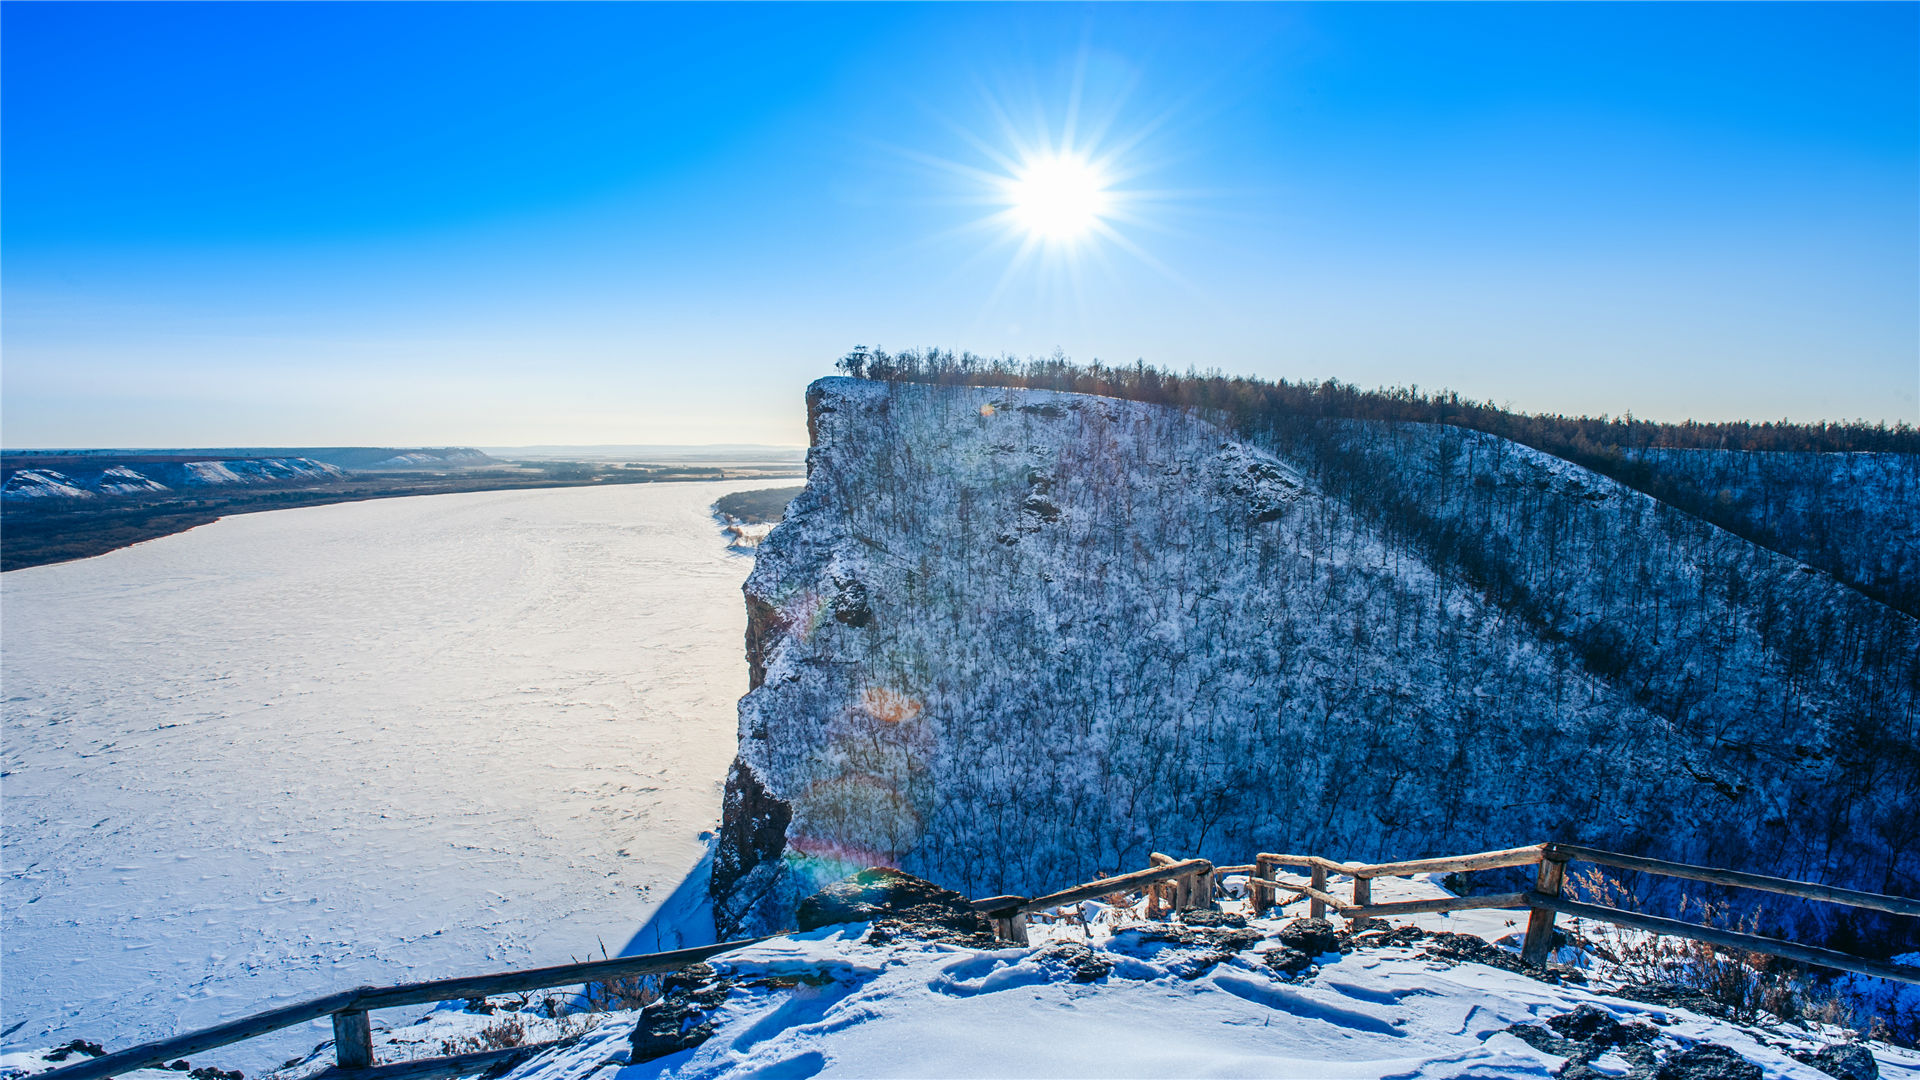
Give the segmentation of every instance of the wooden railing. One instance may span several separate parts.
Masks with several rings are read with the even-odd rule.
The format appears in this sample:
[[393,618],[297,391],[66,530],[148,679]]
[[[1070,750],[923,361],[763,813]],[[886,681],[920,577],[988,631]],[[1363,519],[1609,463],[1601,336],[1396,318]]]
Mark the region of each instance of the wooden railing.
[[[1261,911],[1284,892],[1310,899],[1309,915],[1323,918],[1329,908],[1348,919],[1483,909],[1527,908],[1530,915],[1521,958],[1542,965],[1550,954],[1556,916],[1561,914],[1701,941],[1728,948],[1779,956],[1809,964],[1911,983],[1920,983],[1920,969],[1792,942],[1566,899],[1562,894],[1567,863],[1581,861],[1663,876],[1763,891],[1901,915],[1920,916],[1920,901],[1749,873],[1670,862],[1569,844],[1551,843],[1475,854],[1391,863],[1350,865],[1321,857],[1263,853],[1257,856],[1249,883],[1250,901]],[[1372,882],[1378,878],[1495,869],[1532,864],[1537,867],[1533,889],[1527,892],[1378,903],[1371,901]],[[1353,898],[1350,904],[1328,891],[1328,874],[1347,875],[1352,881]],[[1304,885],[1273,880],[1279,866],[1308,869],[1311,879]]]
[[221,1025],[172,1037],[38,1074],[36,1080],[98,1080],[136,1069],[149,1067],[332,1015],[336,1065],[319,1076],[333,1078],[349,1072],[356,1080],[422,1080],[475,1073],[517,1056],[526,1056],[558,1044],[546,1043],[457,1056],[374,1066],[369,1010],[465,999],[675,971],[720,954],[767,940],[763,937],[653,954],[383,987],[362,987],[263,1012]]
[[[1312,917],[1323,917],[1329,909],[1348,919],[1481,909],[1526,908],[1531,912],[1522,955],[1530,964],[1542,964],[1550,953],[1555,916],[1565,914],[1893,980],[1920,984],[1920,969],[1835,951],[1565,899],[1561,894],[1567,863],[1576,860],[1658,875],[1759,890],[1907,916],[1920,916],[1920,901],[1733,871],[1679,864],[1572,845],[1550,843],[1483,853],[1379,864],[1348,864],[1321,857],[1263,853],[1247,866],[1217,867],[1206,859],[1180,859],[1154,852],[1150,868],[1103,878],[1039,897],[999,896],[971,901],[973,908],[988,917],[1002,941],[1027,944],[1027,915],[1116,894],[1147,893],[1149,913],[1215,906],[1222,876],[1249,873],[1249,899],[1256,914],[1277,902],[1282,893],[1308,898]],[[34,1080],[97,1080],[162,1063],[331,1015],[336,1064],[314,1080],[430,1080],[478,1073],[563,1044],[567,1040],[376,1066],[369,1011],[669,972],[768,939],[762,937],[655,954],[384,987],[363,987],[288,1006],[38,1074]],[[1374,879],[1502,868],[1536,864],[1535,884],[1531,892],[1374,903],[1371,896]],[[1311,877],[1306,885],[1275,880],[1276,867],[1305,868]],[[1351,903],[1329,892],[1331,874],[1348,876],[1352,886]]]

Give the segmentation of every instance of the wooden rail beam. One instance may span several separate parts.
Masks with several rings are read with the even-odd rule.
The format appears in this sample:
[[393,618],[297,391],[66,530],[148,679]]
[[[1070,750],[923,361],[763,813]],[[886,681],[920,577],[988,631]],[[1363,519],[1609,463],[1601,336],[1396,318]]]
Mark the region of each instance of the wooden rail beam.
[[[37,1074],[36,1080],[95,1080],[189,1056],[332,1014],[463,999],[677,970],[716,955],[768,940],[760,937],[662,953],[388,987],[362,987],[258,1013],[228,1023],[145,1044]],[[372,1067],[353,1068],[354,1076],[372,1077]]]
[[1132,891],[1147,885],[1174,880],[1201,870],[1211,870],[1211,863],[1203,859],[1191,859],[1099,880],[1029,900],[1019,907],[1022,912],[1042,911],[1121,891]]
[[1252,880],[1249,884],[1257,889],[1284,890],[1308,898],[1314,902],[1313,910],[1319,910],[1324,914],[1313,917],[1324,917],[1325,908],[1331,908],[1344,917],[1355,917],[1356,906],[1322,889],[1317,889],[1309,885],[1301,885],[1284,882],[1264,880]]
[[1346,871],[1356,878],[1372,878],[1394,876],[1406,876],[1425,873],[1450,873],[1492,869],[1532,864],[1540,860],[1543,845],[1535,845],[1466,855],[1355,866]]
[[1256,860],[1276,865],[1298,867],[1311,869],[1317,867],[1334,874],[1351,875],[1359,867],[1318,856],[1269,853],[1259,853]]
[[1560,914],[1621,925],[1654,933],[1690,938],[1733,949],[1770,954],[1813,965],[1920,985],[1920,968],[1863,958],[1831,950],[1606,907],[1528,893],[1528,906],[1546,908]]
[[348,1007],[368,988],[362,987],[252,1015],[225,1024],[146,1044],[37,1074],[42,1080],[95,1080],[189,1056],[272,1031],[317,1019]]
[[1713,868],[1701,867],[1569,844],[1547,844],[1547,850],[1571,859],[1654,874],[1764,891],[1902,915],[1920,917],[1920,900],[1796,881],[1763,875]]
[[1347,908],[1342,914],[1350,919],[1433,913],[1480,909],[1519,908],[1528,907],[1528,893],[1513,893],[1476,896],[1446,897],[1404,901],[1395,901]]
[[407,984],[381,988],[363,988],[349,1007],[365,1010],[475,998],[522,991],[674,971],[717,955],[769,940],[771,935],[655,954],[484,975]]

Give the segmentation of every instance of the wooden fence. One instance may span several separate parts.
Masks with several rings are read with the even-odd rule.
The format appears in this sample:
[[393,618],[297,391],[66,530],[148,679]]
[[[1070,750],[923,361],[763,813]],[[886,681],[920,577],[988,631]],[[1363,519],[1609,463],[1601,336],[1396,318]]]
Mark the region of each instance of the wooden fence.
[[[1621,854],[1570,844],[1550,843],[1483,853],[1391,863],[1350,865],[1319,857],[1261,853],[1257,857],[1249,887],[1251,901],[1261,910],[1284,892],[1310,898],[1309,915],[1322,918],[1329,908],[1348,919],[1483,909],[1528,908],[1530,917],[1521,955],[1528,963],[1542,964],[1551,951],[1555,916],[1562,914],[1706,942],[1723,947],[1778,956],[1818,966],[1920,984],[1920,969],[1822,948],[1566,899],[1563,895],[1566,865],[1576,860],[1655,875],[1763,891],[1907,916],[1920,916],[1919,900]],[[1372,882],[1378,878],[1493,869],[1535,864],[1535,884],[1530,892],[1379,903],[1371,901]],[[1311,878],[1306,886],[1273,880],[1275,867],[1307,868]],[[1346,875],[1353,882],[1351,903],[1328,892],[1328,874]]]
[[[1150,917],[1164,911],[1215,907],[1221,878],[1228,874],[1249,873],[1249,900],[1257,913],[1278,902],[1282,893],[1308,898],[1312,917],[1324,917],[1329,909],[1348,919],[1479,909],[1525,908],[1531,912],[1522,955],[1529,963],[1542,964],[1550,952],[1555,917],[1564,914],[1894,980],[1920,984],[1920,969],[1834,951],[1566,899],[1561,895],[1567,863],[1583,861],[1627,870],[1771,892],[1907,916],[1920,916],[1920,901],[1739,872],[1667,862],[1572,845],[1550,843],[1484,853],[1379,864],[1347,864],[1319,857],[1263,853],[1250,865],[1219,867],[1204,859],[1180,859],[1154,852],[1150,868],[1100,879],[1039,897],[999,896],[972,901],[974,909],[988,916],[1001,940],[1027,944],[1027,915],[1095,899],[1146,892]],[[38,1074],[34,1080],[102,1080],[331,1015],[336,1063],[315,1080],[438,1080],[500,1068],[565,1043],[561,1041],[383,1065],[374,1064],[370,1010],[434,1003],[669,972],[768,939],[763,937],[647,955],[383,987],[362,987],[280,1008]],[[1535,884],[1531,892],[1374,903],[1371,885],[1378,878],[1501,868],[1535,864]],[[1275,879],[1277,867],[1305,868],[1311,877],[1305,885]],[[1351,903],[1329,892],[1332,874],[1350,878]]]

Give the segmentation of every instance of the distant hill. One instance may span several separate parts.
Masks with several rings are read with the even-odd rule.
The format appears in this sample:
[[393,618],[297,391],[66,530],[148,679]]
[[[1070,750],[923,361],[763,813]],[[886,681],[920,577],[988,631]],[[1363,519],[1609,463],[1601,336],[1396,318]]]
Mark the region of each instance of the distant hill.
[[158,496],[177,491],[212,488],[308,486],[344,480],[347,474],[341,467],[306,457],[233,458],[219,459],[132,458],[70,456],[7,461],[0,497],[10,504],[82,499]]
[[485,448],[487,453],[499,458],[513,460],[617,461],[672,463],[703,462],[709,463],[772,462],[797,464],[805,460],[806,447],[795,446],[748,444],[677,445],[666,444],[597,444],[593,445],[542,445]]
[[137,468],[148,465],[210,461],[219,462],[304,459],[350,471],[386,471],[423,468],[459,468],[496,464],[493,458],[471,447],[228,447],[224,448],[164,448],[12,449],[0,450],[0,467],[9,476],[18,469],[54,469],[60,471],[101,471],[114,465]]

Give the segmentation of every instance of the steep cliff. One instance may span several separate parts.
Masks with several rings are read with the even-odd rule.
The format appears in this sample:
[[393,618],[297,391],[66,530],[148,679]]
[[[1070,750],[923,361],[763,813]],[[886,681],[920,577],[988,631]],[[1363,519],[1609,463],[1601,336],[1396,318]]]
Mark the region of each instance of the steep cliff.
[[[1082,395],[825,379],[809,389],[809,483],[760,550],[747,590],[752,691],[740,703],[740,753],[730,777],[713,887],[718,921],[727,932],[787,925],[799,896],[862,865],[890,863],[973,895],[1040,892],[1143,862],[1154,848],[1242,863],[1256,850],[1304,850],[1357,859],[1412,857],[1560,838],[1878,890],[1913,893],[1919,828],[1920,623],[1818,573],[1579,467],[1492,436],[1432,425],[1310,421],[1251,445],[1203,417],[1163,406]],[[1824,915],[1798,914],[1826,934],[1863,932]]]

